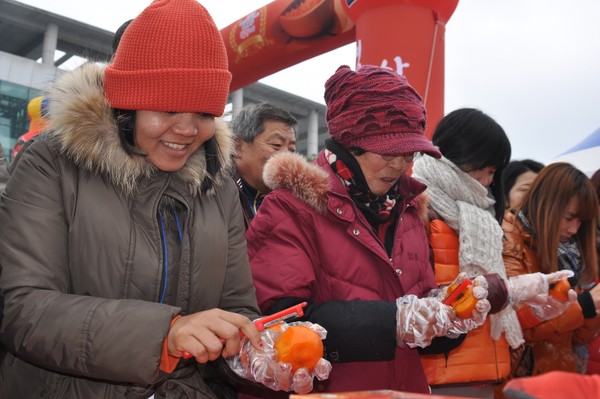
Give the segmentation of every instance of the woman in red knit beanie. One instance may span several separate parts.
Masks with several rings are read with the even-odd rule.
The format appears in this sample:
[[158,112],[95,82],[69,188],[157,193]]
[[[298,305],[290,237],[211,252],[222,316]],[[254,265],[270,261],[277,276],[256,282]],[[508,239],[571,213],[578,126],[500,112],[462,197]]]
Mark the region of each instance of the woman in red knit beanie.
[[[22,151],[0,206],[0,263],[4,269],[0,282],[5,298],[4,318],[0,333],[0,398],[149,398],[216,398],[204,381],[207,364],[223,364],[222,358],[238,354],[241,347],[240,330],[256,350],[262,348],[261,337],[251,321],[259,315],[246,250],[245,231],[235,184],[228,175],[233,147],[231,135],[221,117],[227,100],[231,76],[222,36],[207,11],[194,0],[155,0],[126,28],[110,66],[87,64],[58,78],[50,92],[49,131],[32,139]],[[194,358],[181,358],[186,351]]]
[[[328,332],[325,342],[326,356],[333,364],[329,380],[317,382],[316,392],[335,392],[380,389],[427,393],[429,389],[419,358],[418,348],[432,345],[439,350],[455,347],[461,341],[452,339],[483,322],[489,308],[484,286],[475,288],[480,301],[471,318],[458,321],[451,307],[443,304],[439,298],[427,296],[436,285],[429,257],[426,233],[422,217],[426,211],[426,199],[421,195],[426,187],[406,174],[419,153],[439,158],[440,153],[424,135],[426,116],[421,98],[404,77],[389,69],[366,65],[356,71],[342,65],[325,84],[325,97],[330,137],[314,164],[309,164],[298,154],[277,154],[270,159],[264,169],[265,182],[273,190],[265,199],[247,234],[249,255],[260,308],[265,313],[275,312],[294,303],[308,301],[305,320],[323,325]],[[272,397],[260,391],[259,397]]]

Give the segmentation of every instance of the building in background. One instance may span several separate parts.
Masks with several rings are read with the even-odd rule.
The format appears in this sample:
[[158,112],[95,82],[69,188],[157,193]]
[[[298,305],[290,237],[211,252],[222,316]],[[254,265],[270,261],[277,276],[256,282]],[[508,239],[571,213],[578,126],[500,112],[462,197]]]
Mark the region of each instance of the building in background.
[[[64,70],[64,63],[78,56],[74,65],[80,65],[86,61],[107,62],[112,54],[112,43],[114,33],[89,25],[12,0],[1,0],[0,5],[0,141],[8,157],[19,136],[29,130],[29,121],[27,115],[27,105],[30,100],[42,94]],[[226,110],[225,120],[230,120],[232,116],[245,105],[262,101],[267,101],[288,110],[298,119],[297,132],[298,139],[297,150],[309,158],[315,158],[328,133],[325,118],[326,109],[324,105],[260,83],[255,83],[230,94]]]

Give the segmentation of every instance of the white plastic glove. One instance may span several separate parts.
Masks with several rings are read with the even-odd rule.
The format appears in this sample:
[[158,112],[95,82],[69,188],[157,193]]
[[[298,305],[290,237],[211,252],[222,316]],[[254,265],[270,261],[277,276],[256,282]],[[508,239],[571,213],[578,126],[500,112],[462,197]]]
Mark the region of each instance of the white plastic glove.
[[[473,296],[478,299],[471,318],[467,319],[458,318],[453,308],[442,303],[446,297],[448,286],[435,291],[432,297],[418,299],[415,295],[408,295],[397,299],[397,346],[401,347],[408,346],[412,348],[429,346],[435,337],[445,336],[455,338],[483,324],[491,307],[487,299],[488,289],[487,281],[482,275],[472,279],[473,285]],[[459,284],[468,278],[467,273],[460,273],[451,284]]]
[[577,301],[577,296],[576,292],[572,288],[568,292],[568,300],[565,302],[559,300],[550,295],[546,295],[543,303],[530,303],[529,305],[532,311],[538,319],[545,321],[553,319],[563,314],[569,307],[571,303]]
[[430,345],[433,338],[446,335],[453,325],[452,320],[456,316],[453,310],[450,306],[444,305],[441,301],[434,297],[424,298],[419,298],[414,295],[407,295],[396,299],[397,311],[397,328],[396,332],[397,344],[400,348],[407,346],[412,348],[419,347],[426,347]]
[[509,302],[512,306],[519,303],[534,304],[538,304],[542,305],[547,301],[549,288],[549,284],[555,283],[566,278],[572,277],[574,273],[568,269],[547,274],[539,273],[526,274],[510,277],[507,281],[507,285]]
[[243,378],[260,383],[273,390],[293,391],[299,394],[304,394],[313,391],[313,380],[314,376],[319,380],[327,379],[332,368],[331,363],[322,357],[310,372],[307,368],[300,368],[292,374],[292,366],[288,363],[277,361],[277,352],[274,346],[277,339],[286,329],[293,325],[303,325],[317,332],[322,339],[326,338],[327,331],[320,325],[308,322],[301,322],[287,323],[283,322],[280,329],[269,328],[260,333],[264,346],[262,351],[256,350],[245,337],[244,337],[239,354],[227,359],[227,363],[236,374]]
[[[491,305],[487,299],[488,293],[488,283],[484,276],[478,276],[472,279],[473,286],[472,291],[473,295],[478,301],[472,315],[469,319],[454,318],[453,325],[446,336],[452,338],[456,337],[480,326],[484,323],[488,313],[491,309]],[[434,295],[438,300],[443,302],[447,296],[448,288],[452,285],[459,284],[470,277],[464,272],[460,272],[452,283],[437,290]]]
[[[478,299],[486,299],[488,295],[488,284],[486,279],[482,275],[472,279],[473,285],[473,296]],[[452,285],[461,283],[465,280],[469,278],[466,272],[460,272],[454,280],[453,282],[448,285],[439,288],[433,291],[432,295],[442,302],[447,296],[447,292],[448,288]]]

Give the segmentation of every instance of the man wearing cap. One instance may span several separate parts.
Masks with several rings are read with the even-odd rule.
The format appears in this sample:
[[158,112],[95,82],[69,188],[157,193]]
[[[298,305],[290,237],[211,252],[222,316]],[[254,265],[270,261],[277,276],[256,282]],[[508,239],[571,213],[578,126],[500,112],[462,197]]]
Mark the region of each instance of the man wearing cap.
[[334,392],[382,389],[427,393],[429,389],[416,348],[429,346],[441,352],[454,348],[460,341],[452,339],[483,323],[489,308],[484,287],[480,287],[481,304],[466,323],[453,321],[452,310],[438,299],[426,297],[436,284],[429,258],[428,241],[422,217],[426,212],[425,186],[407,175],[414,159],[422,153],[439,159],[440,153],[424,135],[426,116],[421,98],[402,76],[389,69],[366,65],[356,72],[343,65],[325,83],[325,99],[330,137],[314,164],[309,164],[297,154],[277,154],[266,163],[264,174],[266,185],[273,190],[265,199],[247,234],[252,271],[261,312],[268,314],[300,301],[308,301],[306,320],[323,325],[329,332],[325,341],[326,357],[334,364],[329,380],[317,382],[316,392]]

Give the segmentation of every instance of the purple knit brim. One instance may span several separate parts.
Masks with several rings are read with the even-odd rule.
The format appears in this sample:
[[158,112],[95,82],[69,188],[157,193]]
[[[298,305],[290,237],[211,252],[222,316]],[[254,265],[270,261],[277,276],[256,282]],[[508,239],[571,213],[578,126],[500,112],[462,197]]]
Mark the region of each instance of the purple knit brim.
[[401,134],[392,133],[388,134],[382,134],[375,136],[369,135],[361,136],[353,135],[350,140],[335,140],[341,145],[347,148],[357,147],[373,153],[385,155],[391,155],[421,152],[429,155],[435,158],[441,158],[441,154],[437,148],[423,135],[418,133],[406,134]]
[[354,72],[347,66],[341,66],[325,85],[325,99],[327,106],[327,120],[330,136],[337,142],[347,148],[358,147],[371,152],[387,155],[402,154],[413,152],[422,152],[437,158],[441,157],[440,153],[424,135],[426,120],[426,112],[419,94],[410,86],[405,77],[390,69],[367,65]]

